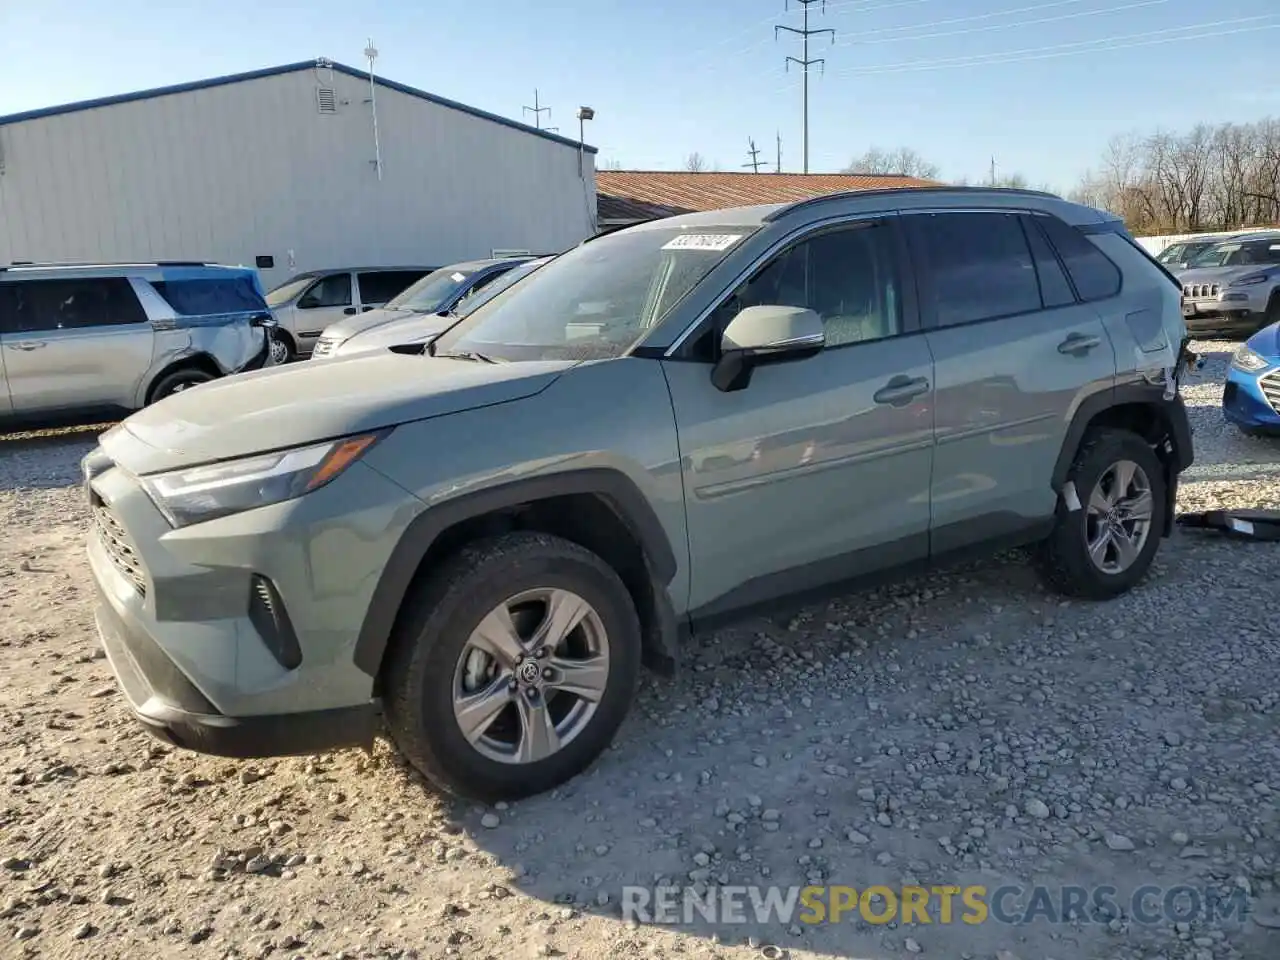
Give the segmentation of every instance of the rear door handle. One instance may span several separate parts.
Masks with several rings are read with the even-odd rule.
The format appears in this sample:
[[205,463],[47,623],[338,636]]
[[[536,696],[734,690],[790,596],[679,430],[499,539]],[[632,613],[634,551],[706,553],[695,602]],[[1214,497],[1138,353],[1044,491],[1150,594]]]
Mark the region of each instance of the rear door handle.
[[1101,342],[1100,337],[1076,333],[1072,333],[1058,345],[1058,352],[1067,355],[1080,356],[1099,346]]
[[873,399],[878,404],[886,404],[898,407],[908,405],[917,397],[929,391],[929,381],[923,378],[909,378],[904,375],[898,375],[891,379],[888,383],[874,394]]
[[45,347],[45,342],[41,341],[20,341],[8,345],[13,349],[21,351],[31,351]]

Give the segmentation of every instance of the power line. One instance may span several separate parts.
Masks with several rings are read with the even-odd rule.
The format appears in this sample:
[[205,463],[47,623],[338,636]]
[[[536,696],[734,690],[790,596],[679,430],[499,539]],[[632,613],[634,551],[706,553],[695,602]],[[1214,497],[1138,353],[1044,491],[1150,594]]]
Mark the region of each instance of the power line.
[[539,106],[539,92],[535,87],[535,105],[532,107],[524,106],[522,111],[534,113],[534,121],[536,129],[557,130],[558,128],[551,127],[547,128],[541,127],[540,118],[542,113],[550,114],[552,108]]
[[[878,66],[854,67],[837,72],[835,76],[861,77],[927,70],[1021,62],[1096,52],[1118,50],[1176,42],[1234,35],[1251,31],[1280,28],[1280,23],[1260,24],[1256,21],[1274,19],[1280,14],[1265,14],[1255,16],[1216,21],[1126,35],[1112,36],[1061,44],[976,55],[908,61]],[[1251,22],[1254,26],[1218,31],[1213,28]],[[1174,33],[1183,33],[1179,36],[1168,36]],[[793,89],[788,85],[780,89]]]
[[760,152],[756,146],[753,138],[749,138],[749,146],[750,148],[748,152],[751,158],[749,162],[742,165],[744,167],[751,167],[754,173],[759,173],[760,160],[757,158]]
[[[857,39],[843,42],[840,46],[893,43],[943,38],[1058,22],[1126,11],[1140,8],[1166,4],[1171,0],[1137,0],[1137,2],[1046,17],[1021,20],[975,27],[900,36],[877,37],[876,35],[886,31],[869,31]],[[938,24],[922,24],[914,29],[926,29]],[[1060,1],[1042,6],[1059,6]],[[1079,2],[1079,0],[1066,0],[1066,2]],[[900,30],[909,28],[887,28]]]
[[790,63],[794,62],[801,66],[803,73],[803,172],[807,174],[809,170],[809,100],[808,87],[809,67],[814,64],[821,65],[825,73],[825,58],[809,59],[809,37],[825,33],[830,34],[834,41],[835,31],[831,28],[809,29],[809,8],[814,3],[822,3],[822,9],[825,10],[825,0],[795,0],[802,6],[802,29],[781,25],[775,26],[775,40],[780,30],[800,36],[802,43],[802,58],[787,57],[784,63],[788,69]]

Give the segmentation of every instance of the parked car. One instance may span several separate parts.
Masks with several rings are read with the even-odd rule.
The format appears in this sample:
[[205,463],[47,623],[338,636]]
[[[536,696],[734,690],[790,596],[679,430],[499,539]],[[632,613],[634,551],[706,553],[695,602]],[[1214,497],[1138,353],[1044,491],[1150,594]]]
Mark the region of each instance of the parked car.
[[1269,324],[1280,322],[1280,233],[1264,233],[1216,244],[1196,255],[1187,268],[1176,275],[1182,284],[1184,301],[1183,310],[1189,330],[1195,333],[1252,333]]
[[1228,241],[1234,238],[1218,236],[1216,237],[1203,237],[1174,242],[1167,247],[1156,257],[1157,261],[1171,270],[1177,270],[1185,268],[1195,256],[1218,243]]
[[278,322],[274,359],[279,363],[310,355],[317,339],[325,328],[342,317],[353,316],[379,308],[436,268],[424,266],[318,270],[298,274],[271,290],[265,297]]
[[1280,390],[1280,324],[1272,324],[1257,332],[1237,348],[1228,369],[1221,407],[1225,418],[1246,433],[1275,436],[1280,435]]
[[390,351],[234,378],[138,413],[106,433],[84,462],[85,490],[98,526],[88,542],[103,644],[133,711],[157,736],[184,747],[233,757],[316,752],[369,743],[384,728],[415,768],[448,791],[485,801],[539,793],[586,769],[611,740],[635,696],[641,663],[670,671],[687,636],[758,609],[974,551],[1030,544],[1047,584],[1066,595],[1101,601],[1125,593],[1144,577],[1172,524],[1176,486],[1194,451],[1178,383],[1188,358],[1178,285],[1109,214],[1032,191],[933,187],[856,192],[776,205],[680,215],[630,227],[575,246],[442,334],[424,355]]
[[175,262],[143,264],[16,264],[0,270],[0,416],[40,418],[100,411],[130,411],[218,377],[271,364],[267,331],[274,325],[255,270],[202,263]]
[[460,319],[465,317],[550,261],[553,256],[526,261],[502,274],[490,284],[474,288],[460,299],[451,311],[445,314],[412,314],[351,336],[325,355],[333,357],[342,357],[386,349],[393,346],[400,347],[426,343]]
[[339,320],[325,328],[315,347],[313,359],[329,358],[347,339],[391,322],[413,317],[426,317],[451,312],[466,295],[483,289],[511,269],[530,260],[528,255],[506,258],[478,260],[443,267],[422,278],[386,304],[382,309]]

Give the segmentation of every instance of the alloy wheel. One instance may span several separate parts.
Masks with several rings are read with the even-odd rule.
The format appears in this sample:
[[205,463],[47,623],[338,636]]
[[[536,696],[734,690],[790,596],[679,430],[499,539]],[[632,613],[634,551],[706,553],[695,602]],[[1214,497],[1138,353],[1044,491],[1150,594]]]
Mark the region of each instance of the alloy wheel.
[[1131,460],[1120,460],[1104,471],[1095,485],[1088,502],[1086,516],[1086,533],[1088,554],[1095,567],[1107,575],[1118,575],[1129,569],[1138,559],[1150,535],[1154,508],[1150,480],[1143,468]]
[[541,588],[523,592],[502,602],[483,618],[470,635],[458,659],[453,686],[453,714],[465,739],[481,754],[490,760],[511,764],[529,764],[545,759],[569,744],[589,725],[605,692],[609,674],[609,638],[598,613],[585,599],[567,589]]

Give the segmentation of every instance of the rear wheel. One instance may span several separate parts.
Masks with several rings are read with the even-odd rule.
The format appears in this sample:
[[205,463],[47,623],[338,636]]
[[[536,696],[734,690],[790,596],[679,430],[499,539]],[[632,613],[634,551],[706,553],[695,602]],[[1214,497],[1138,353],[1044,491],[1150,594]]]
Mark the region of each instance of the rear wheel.
[[449,793],[481,800],[517,799],[551,789],[583,771],[607,747],[633,701],[640,669],[640,626],[629,593],[617,574],[598,556],[571,542],[541,533],[515,533],[470,545],[438,572],[411,601],[394,640],[384,676],[387,716],[393,740],[408,760],[427,778]]
[[207,371],[196,367],[189,367],[170,372],[160,379],[152,388],[150,402],[154,403],[164,399],[169,396],[182,392],[198,385],[216,379],[213,375]]
[[1069,475],[1082,506],[1073,512],[1060,502],[1054,531],[1041,547],[1039,559],[1042,574],[1048,585],[1064,595],[1102,601],[1125,593],[1146,575],[1157,551],[1163,528],[1168,492],[1162,463],[1146,440],[1128,430],[1102,429],[1088,435],[1078,452]]

